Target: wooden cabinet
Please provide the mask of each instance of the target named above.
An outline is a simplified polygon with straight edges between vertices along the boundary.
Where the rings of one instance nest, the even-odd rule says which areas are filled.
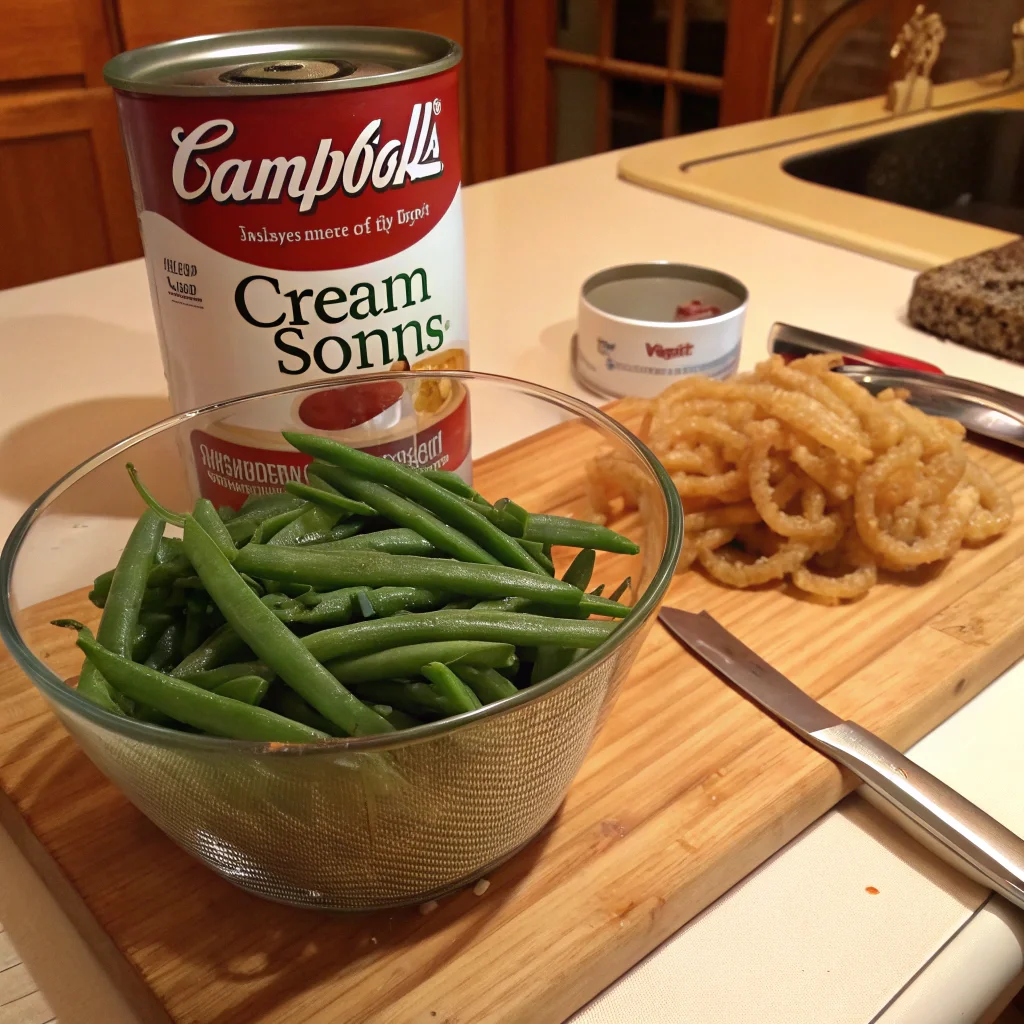
[[[102,65],[115,52],[114,35],[103,0],[0,0],[0,287],[8,287],[138,256],[141,250],[127,170],[120,141],[113,95],[102,84]]]
[[[138,256],[141,250],[127,169],[118,131],[113,94],[102,83],[102,64],[120,50],[193,35],[294,25],[363,24],[412,28],[446,35],[463,44],[465,54],[461,77],[464,181],[482,180],[506,172],[506,127],[505,0],[270,0],[182,0],[175,4],[148,0],[63,0],[0,0],[0,241],[0,289]]]
[[[0,261],[0,286],[11,286],[134,258],[141,250],[127,167],[122,152],[114,104],[109,91],[105,87],[40,91],[3,97],[0,103]]]

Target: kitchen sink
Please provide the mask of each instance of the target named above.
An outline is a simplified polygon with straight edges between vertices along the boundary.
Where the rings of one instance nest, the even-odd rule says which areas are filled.
[[[790,157],[782,162],[783,171],[801,180],[898,205],[1017,234],[1024,234],[1024,110],[995,108],[972,111]]]

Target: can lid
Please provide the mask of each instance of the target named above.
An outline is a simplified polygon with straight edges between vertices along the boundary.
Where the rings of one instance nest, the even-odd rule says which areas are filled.
[[[126,51],[109,60],[103,70],[106,83],[122,91],[152,94],[199,96],[231,96],[245,94],[279,94],[365,88],[433,75],[456,65],[461,58],[461,49],[454,41],[434,34],[412,30],[354,26],[265,29],[181,39]]]

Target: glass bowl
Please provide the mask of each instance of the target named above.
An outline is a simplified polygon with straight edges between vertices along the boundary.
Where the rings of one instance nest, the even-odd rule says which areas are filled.
[[[218,873],[253,894],[292,904],[342,910],[363,910],[427,901],[476,880],[528,843],[556,812],[649,628],[675,568],[682,537],[682,510],[671,480],[649,450],[618,422],[583,401],[525,382],[470,372],[397,372],[357,378],[357,382],[304,385],[227,402],[167,419],[105,450],[71,472],[30,507],[14,529],[0,557],[0,635],[16,660],[96,766],[167,835]],[[476,711],[393,734],[271,749],[266,745],[181,732],[110,714],[80,698],[66,682],[79,672],[82,660],[71,632],[46,625],[54,617],[76,617],[95,627],[100,613],[85,598],[91,579],[113,565],[141,508],[123,465],[132,460],[160,501],[183,510],[202,489],[220,505],[223,490],[242,500],[245,490],[278,489],[285,471],[266,468],[285,455],[239,456],[239,444],[264,444],[282,428],[310,429],[308,420],[338,428],[337,413],[355,405],[369,418],[332,434],[364,448],[391,444],[394,459],[449,458],[447,468],[463,467],[492,500],[509,495],[531,510],[586,515],[586,463],[592,455],[612,451],[632,465],[651,497],[615,526],[642,546],[639,556],[601,555],[594,578],[612,588],[629,572],[634,609],[608,640],[553,677]],[[437,440],[461,415],[464,436]],[[554,549],[563,568],[572,551]]]

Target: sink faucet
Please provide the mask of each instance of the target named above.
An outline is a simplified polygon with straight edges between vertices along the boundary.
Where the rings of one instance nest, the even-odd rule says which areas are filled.
[[[938,58],[941,45],[946,36],[946,30],[939,13],[925,14],[925,5],[917,6],[912,16],[902,27],[890,51],[890,57],[894,60],[902,58],[902,75],[890,84],[886,106],[895,114],[902,114],[925,109],[931,105],[933,87],[930,77],[933,68]]]

